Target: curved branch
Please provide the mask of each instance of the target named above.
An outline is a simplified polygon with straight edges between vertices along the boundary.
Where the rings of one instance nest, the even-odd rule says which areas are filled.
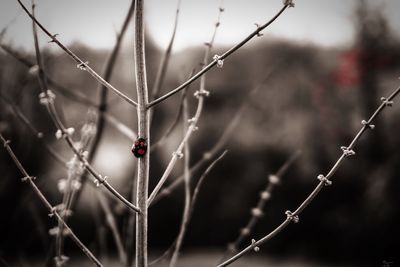
[[[55,43],[67,54],[78,64],[77,67],[82,70],[86,71],[95,79],[106,87],[111,90],[117,95],[123,99],[127,102],[137,108],[137,103],[117,89],[110,84],[99,75],[91,68],[89,67],[88,63],[82,60],[75,54],[65,46],[56,38],[57,34],[52,34],[33,16],[21,1],[22,0],[17,0],[17,1],[25,12],[32,20],[47,36],[51,38],[51,42]]]
[[[200,71],[193,76],[188,80],[176,88],[172,90],[168,93],[164,95],[149,103],[148,108],[150,108],[158,104],[182,90],[189,85],[195,81],[215,66],[220,62],[221,62],[232,54],[244,45],[254,37],[259,36],[261,31],[263,30],[276,20],[283,12],[287,7],[292,5],[285,3],[279,12],[270,20],[266,23],[264,25],[260,26],[243,40],[239,43],[211,62],[207,65]]]
[[[375,126],[372,123],[384,108],[393,105],[393,100],[400,92],[400,86],[388,97],[382,97],[381,99],[382,103],[375,111],[368,120],[362,120],[362,127],[355,136],[351,142],[347,147],[343,146],[341,148],[343,153],[338,159],[326,175],[319,174],[317,178],[320,181],[314,189],[308,196],[297,208],[294,212],[286,211],[286,219],[270,233],[257,241],[253,239],[251,244],[241,251],[229,259],[218,265],[217,267],[223,267],[229,265],[249,252],[253,250],[258,251],[258,247],[271,239],[288,226],[292,222],[297,223],[300,217],[298,217],[301,213],[313,200],[320,192],[323,188],[323,187],[331,185],[332,181],[330,179],[342,164],[347,157],[355,155],[354,148],[356,144],[364,133],[368,130],[372,130]]]

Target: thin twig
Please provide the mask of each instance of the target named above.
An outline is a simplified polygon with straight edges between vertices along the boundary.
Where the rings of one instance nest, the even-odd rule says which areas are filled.
[[[375,127],[372,123],[384,108],[393,106],[393,100],[400,92],[400,86],[388,97],[382,97],[381,99],[382,103],[375,111],[368,120],[362,120],[362,127],[355,136],[349,145],[341,147],[342,153],[326,175],[321,174],[316,178],[320,181],[314,189],[308,196],[297,208],[294,212],[286,211],[285,213],[287,217],[282,223],[267,235],[257,241],[253,239],[251,244],[241,251],[229,259],[218,265],[217,267],[221,267],[229,265],[249,252],[253,250],[258,251],[260,246],[271,239],[288,226],[292,222],[297,223],[299,219],[299,216],[304,209],[308,206],[324,187],[333,184],[330,179],[343,163],[346,158],[355,154],[353,149],[365,131],[371,130]]]
[[[285,2],[284,6],[281,9],[273,18],[263,25],[260,26],[243,40],[220,56],[216,58],[201,70],[188,80],[176,88],[172,90],[166,94],[149,103],[148,108],[150,108],[158,104],[163,101],[172,96],[183,89],[187,86],[195,81],[207,72],[212,68],[221,62],[244,45],[254,37],[259,36],[261,31],[263,30],[276,20],[283,12],[287,7],[292,6]]]
[[[71,238],[76,244],[93,263],[97,266],[101,267],[103,266],[101,263],[93,254],[80,240],[74,233],[70,227],[63,220],[58,212],[56,207],[52,206],[40,190],[36,185],[34,181],[34,177],[30,176],[25,169],[9,145],[10,141],[5,139],[0,132],[0,138],[3,144],[4,148],[5,148],[17,167],[23,175],[22,182],[28,182],[30,186],[34,192],[39,198],[44,205],[49,211],[49,216],[54,218],[62,223]]]
[[[237,111],[217,142],[214,144],[210,150],[204,152],[202,156],[190,169],[191,173],[195,173],[206,165],[210,160],[214,158],[216,154],[220,151],[229,139],[233,133],[235,128],[238,124],[245,110],[247,109],[251,102],[251,97],[255,95],[258,91],[277,69],[276,68],[267,73],[266,77],[263,82],[254,87],[248,94]],[[169,195],[177,188],[183,183],[183,176],[180,176],[172,182],[172,183],[162,190],[154,200],[153,205],[163,198]]]
[[[158,69],[156,78],[153,86],[151,95],[150,100],[154,100],[158,95],[159,92],[163,85],[165,78],[166,73],[168,68],[168,64],[170,59],[171,53],[175,38],[177,29],[180,10],[181,0],[178,0],[177,6],[174,23],[173,30],[168,46],[163,55]]]
[[[200,190],[201,187],[205,179],[217,163],[225,156],[228,151],[226,150],[220,154],[217,158],[212,161],[206,169],[201,175],[197,183],[193,192],[191,202],[187,224],[189,224],[191,216],[192,216],[195,206],[197,202]],[[176,238],[174,241],[168,249],[160,256],[156,259],[149,263],[149,266],[157,263],[161,261],[170,255],[175,247],[177,240]]]
[[[197,124],[203,109],[204,101],[204,97],[209,95],[209,91],[205,89],[206,76],[204,74],[200,80],[200,86],[199,90],[195,92],[194,96],[198,98],[198,103],[196,111],[194,116],[190,120],[190,125],[183,139],[174,153],[173,151],[172,157],[167,167],[159,181],[151,194],[148,200],[148,206],[150,206],[152,202],[163,185],[172,171],[176,163],[179,158],[183,157],[182,151],[184,146],[189,139],[192,133],[198,129]],[[210,41],[206,46],[206,47],[202,64],[205,65],[208,63],[210,53],[214,43],[218,27],[219,27],[220,23],[221,15],[224,10],[221,6],[219,9],[217,21]],[[221,0],[221,5],[223,1]]]
[[[73,90],[68,89],[64,87],[51,78],[47,73],[46,75],[48,82],[52,87],[56,91],[60,93],[64,96],[80,104],[92,107],[97,107],[98,105],[94,101],[83,94],[79,91]],[[4,44],[0,43],[0,47],[6,52],[25,66],[31,71],[34,72],[37,67],[35,63],[31,62],[28,58],[23,56],[19,53],[11,48],[11,47]]]
[[[75,144],[71,137],[71,133],[63,124],[58,116],[57,112],[54,105],[54,101],[55,95],[48,89],[48,85],[46,77],[44,71],[44,65],[42,60],[37,37],[36,26],[37,24],[33,23],[33,29],[35,41],[35,48],[37,63],[39,68],[38,75],[39,84],[42,91],[40,95],[40,101],[46,108],[53,122],[58,130],[60,137],[64,139],[73,152],[82,163],[87,171],[95,178],[95,182],[97,186],[103,185],[107,190],[111,192],[114,196],[124,203],[127,207],[136,212],[141,212],[136,206],[131,203],[120,194],[109,184],[107,180],[107,176],[103,177],[90,165],[85,156],[83,152],[78,149]],[[32,14],[33,22],[35,19]]]
[[[190,150],[189,143],[186,143],[184,147],[184,156],[185,154],[184,163],[184,186],[185,190],[184,207],[181,225],[175,244],[174,250],[168,267],[175,267],[179,256],[179,252],[181,248],[186,231],[189,220],[191,200],[190,177],[191,176],[189,168],[190,162]],[[183,133],[185,134],[188,129],[189,119],[188,102],[186,97],[184,95],[183,106]]]
[[[225,259],[232,253],[236,253],[238,249],[241,244],[252,232],[255,226],[259,220],[263,215],[263,211],[266,204],[271,197],[272,192],[275,187],[279,184],[281,179],[290,167],[300,155],[301,151],[297,151],[282,165],[276,173],[269,176],[268,179],[268,183],[265,189],[261,193],[256,207],[251,210],[251,217],[244,228],[242,228],[238,237],[232,243],[228,244],[227,249],[224,254],[220,261],[220,263]]]
[[[104,119],[119,132],[124,136],[130,141],[134,140],[137,138],[137,134],[129,127],[125,124],[123,123],[114,116],[109,113],[104,113]]]
[[[127,260],[127,256],[124,248],[122,242],[121,236],[118,230],[118,227],[116,222],[115,217],[112,212],[108,202],[104,195],[103,196],[100,192],[96,191],[95,194],[105,214],[106,221],[110,229],[116,245],[119,257],[121,263],[125,265]]]
[[[32,134],[41,142],[45,149],[61,166],[65,167],[66,159],[55,150],[45,141],[44,134],[37,129],[24,114],[18,106],[17,106],[5,97],[0,92],[0,99],[5,103],[12,109],[13,113],[21,122],[25,124]]]
[[[96,126],[96,134],[89,152],[89,162],[91,162],[95,157],[99,147],[99,144],[102,138],[104,132],[105,122],[105,114],[108,109],[107,101],[108,97],[108,91],[106,86],[102,82],[99,86],[98,91],[100,94],[100,99],[99,103],[98,112],[99,117]],[[130,21],[134,11],[135,4],[135,0],[132,0],[126,16],[119,34],[117,36],[117,40],[111,53],[105,65],[105,69],[103,75],[105,81],[110,82],[114,69],[118,54],[120,50],[123,38],[127,30]]]
[[[98,74],[91,68],[89,67],[88,63],[82,60],[75,54],[69,49],[65,46],[56,38],[58,34],[52,34],[33,16],[21,1],[22,0],[17,0],[20,5],[25,12],[32,20],[47,36],[51,38],[51,42],[55,43],[67,54],[78,64],[77,67],[82,70],[86,71],[100,83],[107,87],[107,88],[111,90],[117,95],[127,102],[137,108],[137,103],[121,92],[106,81]]]
[[[185,89],[183,94],[182,92],[182,95],[178,110],[176,114],[175,118],[169,127],[160,139],[152,144],[151,152],[155,151],[154,150],[162,145],[173,131],[178,124],[179,124],[180,118],[182,114],[183,110],[183,103],[185,99],[187,89],[186,91]],[[189,77],[192,76],[195,70],[193,69],[191,73],[190,72]]]

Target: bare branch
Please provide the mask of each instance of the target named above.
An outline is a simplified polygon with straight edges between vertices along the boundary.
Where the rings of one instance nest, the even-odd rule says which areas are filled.
[[[106,86],[101,83],[98,90],[100,94],[100,101],[98,109],[99,116],[96,127],[97,128],[95,137],[89,153],[89,162],[91,162],[94,158],[98,150],[99,145],[104,132],[105,122],[105,114],[108,109],[107,101],[108,97],[108,91]],[[112,76],[117,58],[118,54],[120,50],[123,38],[125,34],[134,11],[135,4],[135,0],[132,0],[129,9],[122,26],[120,33],[117,37],[117,40],[111,53],[105,65],[105,69],[103,75],[105,81],[109,82]]]
[[[200,81],[200,89],[195,92],[194,96],[198,98],[198,103],[196,111],[194,116],[190,120],[190,125],[183,139],[175,152],[173,152],[172,157],[167,167],[159,181],[150,196],[148,200],[148,207],[154,199],[161,188],[172,171],[176,163],[179,158],[183,157],[182,151],[184,146],[189,139],[192,133],[198,129],[197,124],[203,109],[204,101],[204,97],[209,95],[209,92],[205,88],[206,77],[203,75]],[[216,36],[217,30],[220,24],[220,20],[223,9],[222,6],[219,10],[217,22],[214,29],[210,42],[207,44],[203,60],[203,65],[206,65],[208,63],[209,55],[211,51]]]
[[[24,114],[20,109],[20,108],[13,103],[5,97],[0,92],[0,99],[5,103],[10,106],[11,110],[12,108],[13,113],[21,122],[25,124],[30,131],[43,145],[45,149],[61,166],[65,167],[66,159],[55,150],[45,141],[44,134],[35,127]]]
[[[175,247],[169,265],[171,267],[175,267],[179,256],[179,252],[181,248],[186,231],[189,220],[190,212],[191,199],[190,178],[191,174],[189,169],[190,159],[190,152],[189,143],[186,143],[184,147],[184,152],[185,156],[184,161],[184,183],[185,193],[184,208],[183,213],[182,220],[178,236],[175,243]],[[188,130],[189,119],[188,102],[186,97],[184,95],[183,106],[183,134]]]
[[[36,185],[34,181],[34,177],[30,176],[25,169],[14,153],[9,145],[10,141],[5,139],[0,132],[0,138],[3,144],[4,148],[5,148],[17,167],[23,175],[22,182],[28,182],[33,191],[39,198],[43,204],[49,211],[49,216],[55,218],[56,220],[61,222],[67,231],[72,240],[96,266],[102,267],[103,265],[101,263],[93,254],[80,240],[74,233],[71,228],[67,225],[58,212],[56,207],[52,206],[47,199]]]
[[[174,23],[173,32],[166,50],[165,51],[162,57],[154,84],[151,95],[150,100],[154,100],[157,97],[160,90],[163,85],[167,71],[172,49],[174,42],[176,34],[177,29],[180,10],[181,0],[178,0]],[[153,113],[154,115],[154,110]]]
[[[58,34],[52,34],[33,16],[21,1],[22,0],[17,0],[20,5],[25,12],[32,20],[47,36],[51,38],[52,42],[56,43],[63,51],[67,54],[77,63],[77,67],[82,70],[86,71],[100,83],[112,91],[127,102],[137,108],[137,103],[121,92],[106,81],[92,69],[89,67],[88,63],[82,60],[75,54],[65,46],[56,38]]]
[[[226,128],[217,142],[213,145],[211,149],[203,153],[203,155],[190,169],[191,173],[195,173],[206,165],[223,147],[231,136],[235,128],[238,124],[244,112],[250,104],[251,97],[258,92],[258,91],[271,76],[277,68],[276,68],[267,73],[266,77],[262,83],[253,88],[244,100],[241,105]],[[183,176],[181,176],[176,179],[168,186],[160,192],[158,196],[154,199],[153,204],[157,203],[161,199],[169,195],[177,188],[183,183]]]
[[[54,105],[54,100],[55,96],[48,88],[47,80],[45,74],[43,70],[44,69],[38,42],[36,30],[36,24],[33,24],[33,30],[35,41],[35,48],[37,63],[39,67],[38,76],[40,87],[42,91],[40,95],[40,103],[45,106],[53,122],[58,130],[59,137],[64,139],[74,153],[77,157],[82,163],[87,171],[95,178],[96,185],[98,186],[102,185],[129,208],[134,211],[139,212],[141,211],[138,208],[127,200],[120,194],[109,184],[107,180],[107,176],[102,177],[89,163],[86,158],[83,152],[78,149],[74,143],[71,137],[71,131],[65,127],[58,116],[57,112]],[[32,14],[33,22],[35,19]]]
[[[195,81],[215,66],[220,64],[225,59],[244,45],[254,37],[259,35],[261,31],[267,27],[277,19],[289,5],[285,3],[281,9],[273,18],[263,25],[260,26],[243,40],[220,56],[219,56],[207,65],[200,71],[184,83],[172,90],[168,93],[164,95],[149,103],[148,108],[150,108],[156,105],[170,97],[186,87]]]
[[[372,130],[375,126],[372,123],[383,109],[393,104],[393,100],[400,92],[400,86],[388,97],[382,97],[381,99],[382,103],[375,111],[368,120],[362,120],[362,127],[355,136],[351,142],[347,147],[343,146],[341,147],[342,153],[341,155],[326,175],[318,175],[318,180],[320,181],[314,189],[302,203],[298,207],[294,212],[288,211],[285,212],[286,218],[280,225],[267,235],[257,241],[253,239],[251,244],[241,251],[229,259],[218,265],[217,267],[221,267],[229,265],[249,252],[253,250],[259,251],[259,246],[271,239],[284,229],[292,222],[296,223],[298,222],[300,213],[308,206],[324,187],[332,184],[331,178],[347,157],[355,155],[354,148],[356,144],[364,133],[368,130]]]
[[[288,169],[300,155],[300,151],[297,151],[288,159],[286,161],[275,174],[268,176],[268,184],[264,190],[260,194],[259,200],[255,208],[251,209],[251,217],[245,227],[241,229],[240,233],[236,240],[228,245],[227,249],[224,254],[224,255],[220,261],[221,262],[225,259],[232,253],[236,253],[240,245],[252,232],[255,226],[261,217],[262,217],[264,208],[266,204],[271,197],[272,192],[276,185],[278,185],[282,177],[287,171]]]
[[[144,26],[144,22],[143,18],[144,12],[144,0],[136,0],[134,17],[135,23],[134,46],[134,53],[136,85],[138,100],[137,116],[138,118],[138,137],[144,139],[147,144],[147,150],[150,150],[150,112],[146,107],[148,104],[148,94],[146,68],[145,55]],[[136,245],[135,258],[137,267],[146,267],[148,259],[147,250],[147,219],[147,203],[150,161],[150,152],[146,153],[146,150],[144,155],[138,159],[138,164],[136,205],[140,208],[142,212],[136,216]]]

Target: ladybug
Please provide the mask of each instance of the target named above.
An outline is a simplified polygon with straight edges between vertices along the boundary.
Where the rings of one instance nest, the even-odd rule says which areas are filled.
[[[135,157],[140,158],[144,156],[147,150],[147,144],[146,139],[142,138],[138,138],[133,144],[132,149],[133,150],[131,150]]]

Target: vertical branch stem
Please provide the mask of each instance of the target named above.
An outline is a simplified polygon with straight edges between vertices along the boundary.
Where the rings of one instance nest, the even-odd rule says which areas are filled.
[[[136,84],[138,100],[137,117],[138,115],[138,137],[143,138],[147,140],[148,150],[150,151],[149,110],[147,109],[148,99],[148,92],[146,74],[145,54],[144,31],[143,11],[144,7],[144,0],[137,0],[135,3],[135,11],[134,15],[135,21],[134,50]],[[147,267],[147,203],[148,189],[149,167],[149,152],[147,152],[144,156],[138,159],[137,190],[136,203],[141,210],[141,212],[137,214],[136,227],[136,250],[135,254],[136,264],[137,267]]]
[[[179,252],[183,242],[190,216],[191,197],[190,182],[190,151],[188,141],[184,147],[184,173],[185,195],[184,208],[182,220],[181,225],[172,256],[171,260],[168,267],[175,267],[179,256]],[[183,116],[184,134],[187,132],[188,128],[189,113],[188,110],[188,100],[184,95],[183,104]]]

